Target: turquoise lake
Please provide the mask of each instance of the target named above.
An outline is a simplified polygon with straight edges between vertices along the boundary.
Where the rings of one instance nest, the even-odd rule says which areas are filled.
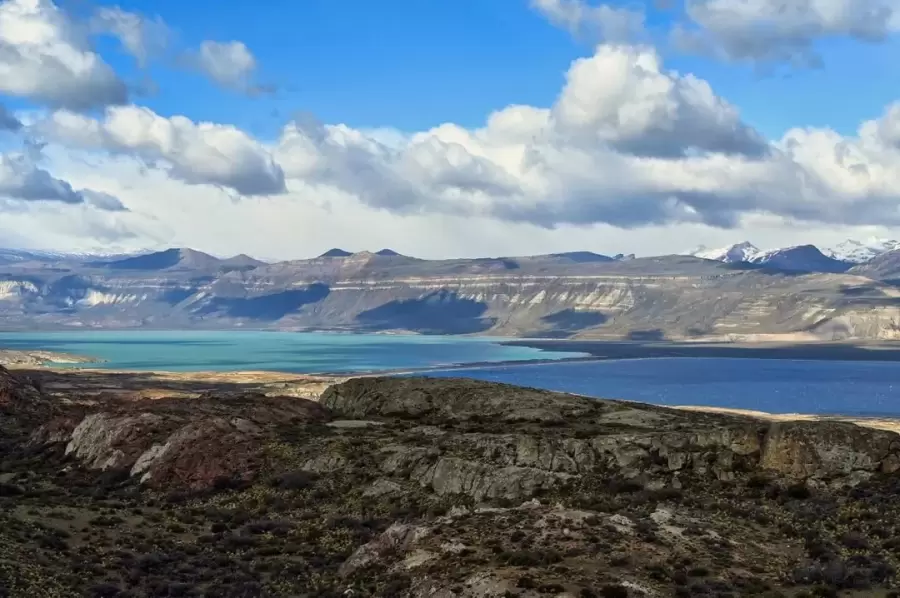
[[[501,345],[503,339],[405,335],[270,332],[253,331],[69,331],[34,333],[0,333],[0,347],[19,350],[38,349],[70,353],[102,359],[103,363],[88,366],[114,369],[187,371],[216,371],[271,370],[304,373],[343,372],[429,368],[443,365],[579,357],[582,353],[548,352],[533,348]]]

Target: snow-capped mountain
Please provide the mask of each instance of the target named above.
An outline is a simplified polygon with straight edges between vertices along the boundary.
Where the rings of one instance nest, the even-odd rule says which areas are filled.
[[[830,248],[826,248],[823,253],[837,260],[859,264],[865,263],[882,254],[899,249],[900,249],[900,241],[872,237],[864,241],[849,239]]]
[[[853,265],[849,262],[826,255],[813,245],[803,245],[762,251],[750,242],[744,242],[717,249],[710,249],[702,247],[689,253],[696,257],[728,263],[750,263],[788,271],[805,272],[844,272]]]
[[[760,253],[759,249],[751,243],[747,241],[721,248],[711,249],[702,245],[688,254],[699,258],[730,263],[749,262],[754,257]]]

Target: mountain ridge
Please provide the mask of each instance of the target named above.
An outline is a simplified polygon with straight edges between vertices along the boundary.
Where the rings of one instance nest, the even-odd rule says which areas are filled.
[[[893,282],[858,268],[820,273],[801,272],[773,259],[765,263],[724,263],[690,256],[612,257],[583,252],[514,257],[432,260],[359,251],[348,256],[265,263],[244,256],[222,259],[197,251],[177,248],[112,262],[13,263],[0,266],[0,328],[8,330],[110,329],[151,328],[317,330],[495,335],[512,337],[701,340],[882,340],[900,338],[900,292]],[[814,247],[791,250],[833,262]]]

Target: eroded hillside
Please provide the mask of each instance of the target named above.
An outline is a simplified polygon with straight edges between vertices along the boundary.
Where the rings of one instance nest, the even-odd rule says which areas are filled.
[[[112,262],[94,263],[17,262],[4,266],[0,276],[0,324],[4,329],[120,327],[215,328],[243,327],[300,330],[407,331],[431,334],[486,334],[559,338],[773,339],[777,340],[892,339],[900,337],[900,290],[891,284],[852,274],[800,274],[680,256],[624,260],[569,254],[523,258],[427,261],[398,255],[365,253],[265,265],[241,256],[226,261],[182,249]]]

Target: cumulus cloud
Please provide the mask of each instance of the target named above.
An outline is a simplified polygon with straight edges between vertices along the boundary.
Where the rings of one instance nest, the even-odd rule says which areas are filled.
[[[358,129],[342,124],[324,124],[309,115],[297,115],[272,145],[261,142],[234,127],[157,115],[146,107],[109,106],[100,119],[61,109],[34,124],[31,130],[51,142],[140,160],[172,181],[207,187],[179,192],[184,204],[223,188],[244,196],[281,194],[325,210],[319,203],[359,201],[361,210],[405,218],[431,217],[512,223],[517,227],[611,226],[630,229],[673,225],[732,228],[762,214],[781,219],[835,225],[900,225],[900,105],[889,107],[882,117],[862,124],[855,136],[845,137],[826,129],[796,129],[771,142],[742,120],[739,111],[700,78],[666,69],[656,51],[643,45],[601,44],[593,55],[573,62],[556,100],[547,107],[512,105],[488,115],[482,127],[468,128],[449,123],[418,133]],[[105,203],[82,192],[83,201],[99,207]],[[105,202],[106,210],[117,210],[115,202]]]
[[[247,196],[276,194],[285,191],[284,172],[264,146],[236,127],[211,123],[196,123],[183,116],[163,117],[146,108],[134,106],[116,106],[107,109],[103,118],[99,120],[69,111],[57,111],[34,126],[34,130],[49,139],[81,147],[133,154],[151,163],[162,162],[173,177],[190,184],[206,184],[217,185]]]
[[[164,51],[169,44],[171,34],[169,28],[159,16],[152,18],[137,13],[126,11],[118,7],[111,7],[105,6],[97,8],[90,21],[91,31],[96,34],[107,34],[116,37],[127,51],[134,56],[140,65],[145,65],[150,58]]]
[[[726,59],[740,61],[785,62],[803,66],[818,66],[821,61],[815,50],[815,41],[830,37],[847,37],[866,42],[878,42],[897,29],[900,18],[900,5],[894,0],[726,0],[687,0],[685,9],[692,26],[676,28],[673,34],[676,42],[683,49],[710,54]]]
[[[453,139],[427,133],[415,136],[401,147],[389,146],[362,132],[343,125],[327,126],[310,119],[298,119],[289,124],[284,130],[274,155],[284,167],[288,176],[317,184],[331,185],[354,194],[370,205],[400,212],[418,211],[423,209],[453,211],[463,210],[476,196],[489,197],[506,195],[515,192],[517,181],[490,160],[473,154]]]
[[[13,114],[8,111],[6,107],[0,104],[0,131],[16,131],[22,128],[22,124]]]
[[[605,45],[599,47],[593,57],[576,60],[569,69],[566,84],[552,111],[556,130],[569,141],[575,140],[604,143],[624,153],[654,157],[671,157],[697,151],[752,155],[764,154],[768,145],[757,132],[742,122],[737,109],[714,93],[708,83],[693,76],[665,71],[656,52],[650,48],[620,45]]]
[[[856,136],[845,137],[826,129],[795,129],[771,143],[742,121],[736,108],[717,95],[704,80],[665,70],[657,53],[647,46],[600,45],[593,56],[573,62],[557,100],[550,107],[511,106],[490,115],[484,126],[471,130],[448,123],[425,132],[395,137],[389,145],[371,134],[342,125],[323,125],[302,117],[285,127],[274,154],[290,179],[324,188],[338,188],[370,206],[402,214],[431,213],[490,218],[547,227],[606,224],[626,228],[687,224],[727,228],[739,227],[748,217],[764,213],[789,220],[837,225],[900,225],[900,104],[890,107],[881,118],[861,124]]]
[[[772,148],[750,127],[742,122],[736,109],[715,94],[704,81],[664,70],[652,48],[601,44],[593,57],[576,61],[570,69],[565,87],[552,107],[512,106],[491,115],[484,127],[472,131],[450,124],[409,136],[404,142],[389,146],[364,133],[342,125],[327,127],[302,118],[286,127],[274,154],[291,178],[335,186],[358,197],[369,205],[405,213],[420,211],[478,215],[555,227],[563,223],[608,223],[623,227],[679,221],[732,226],[744,211],[755,208],[751,199],[729,188],[730,170],[765,170]]]
[[[110,195],[89,190],[77,191],[67,182],[57,178],[37,166],[32,156],[27,151],[20,153],[9,153],[0,155],[0,197],[15,201],[36,202],[59,202],[67,204],[87,204],[104,211],[121,211],[125,209],[118,199]]]
[[[531,0],[531,6],[554,24],[569,31],[574,35],[585,35],[610,41],[625,41],[641,34],[644,29],[644,16],[642,12],[603,4],[591,5],[584,0]]]
[[[198,50],[187,53],[186,60],[189,65],[198,70],[215,82],[225,87],[249,89],[249,80],[257,66],[257,61],[251,52],[244,43],[237,41],[221,42],[209,40],[202,42]]]
[[[4,0],[0,5],[0,93],[29,99],[55,106],[79,110],[126,102],[128,95],[127,88],[108,64],[92,49],[86,32],[50,0]]]

